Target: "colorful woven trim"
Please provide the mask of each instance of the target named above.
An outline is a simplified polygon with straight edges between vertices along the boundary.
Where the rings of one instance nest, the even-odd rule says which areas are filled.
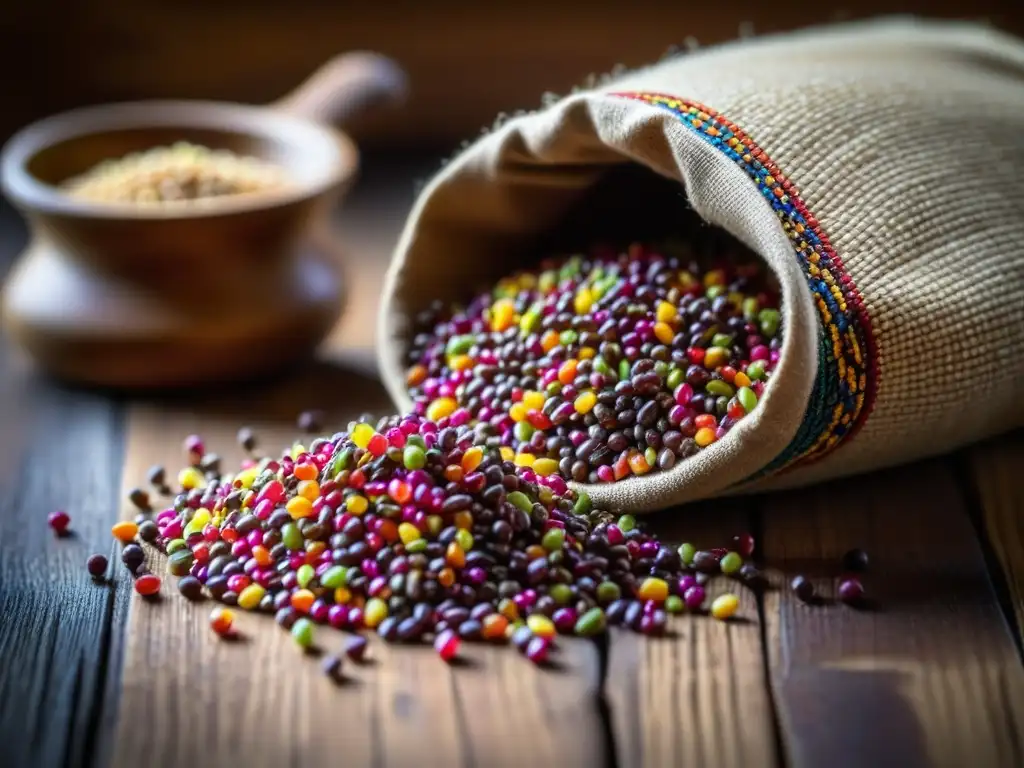
[[[648,93],[617,93],[611,95],[642,101],[678,115],[684,125],[738,164],[753,181],[776,213],[793,246],[817,306],[821,323],[818,371],[806,413],[796,435],[784,451],[755,477],[777,472],[820,458],[854,435],[867,419],[873,406],[878,380],[878,357],[870,322],[863,300],[824,233],[799,196],[798,190],[754,141],[737,126],[707,106],[665,95]]]

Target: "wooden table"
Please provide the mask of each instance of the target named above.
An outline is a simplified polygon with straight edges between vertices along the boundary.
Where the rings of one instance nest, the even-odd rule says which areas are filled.
[[[1017,433],[950,456],[806,491],[672,510],[651,523],[664,537],[715,546],[740,531],[751,530],[775,584],[799,572],[815,578],[822,594],[833,595],[835,564],[845,549],[861,545],[872,557],[867,584],[876,606],[863,612],[836,605],[805,607],[787,590],[743,594],[739,620],[727,624],[700,617],[679,617],[669,638],[654,640],[617,632],[602,642],[566,642],[559,670],[539,671],[508,648],[471,648],[466,665],[447,667],[428,649],[373,646],[374,664],[356,669],[347,685],[333,686],[267,617],[242,615],[243,643],[216,642],[205,625],[210,605],[190,606],[172,591],[156,605],[134,597],[126,570],[118,565],[111,585],[93,584],[83,564],[94,551],[117,557],[108,529],[119,517],[131,515],[123,498],[154,462],[180,467],[180,438],[197,431],[228,461],[238,460],[234,431],[248,423],[275,449],[296,437],[295,415],[308,406],[327,409],[333,427],[366,410],[385,412],[389,403],[373,376],[372,327],[383,269],[412,196],[412,178],[434,166],[402,159],[373,163],[340,219],[350,252],[351,306],[321,361],[286,381],[200,395],[132,401],[62,388],[41,378],[0,340],[0,765],[237,766],[703,766],[1024,766],[1024,674],[1016,628],[1024,624],[1024,483],[1024,435]],[[0,215],[0,248],[9,257],[24,243],[24,227],[8,207]],[[45,525],[48,511],[68,509],[74,534],[58,541]],[[321,630],[328,650],[341,646],[342,634]]]

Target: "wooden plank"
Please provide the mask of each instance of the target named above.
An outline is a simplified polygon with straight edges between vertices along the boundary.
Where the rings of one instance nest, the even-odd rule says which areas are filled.
[[[529,764],[579,766],[599,764],[600,741],[567,738],[560,734],[602,732],[595,707],[599,664],[593,643],[564,643],[564,672],[539,671],[510,648],[466,648],[468,664],[454,668],[444,665],[430,649],[388,648],[382,643],[373,644],[374,665],[351,668],[354,680],[339,688],[324,678],[315,662],[300,655],[288,636],[266,616],[240,615],[243,643],[224,643],[212,636],[206,622],[212,604],[190,605],[173,593],[169,579],[161,604],[132,600],[115,766],[137,765],[141,754],[151,766],[222,765],[336,765],[340,759],[350,766],[479,765]],[[180,437],[195,431],[229,464],[242,458],[233,442],[243,414],[263,417],[253,421],[269,453],[299,436],[291,425],[301,405],[322,405],[332,414],[328,427],[340,427],[364,409],[382,413],[387,404],[378,384],[353,372],[322,372],[276,390],[242,393],[229,408],[219,403],[133,407],[129,423],[124,489],[138,483],[152,464],[180,465]],[[344,634],[322,627],[317,635],[326,650],[338,651]],[[155,572],[163,573],[163,563],[154,563]]]
[[[1017,432],[982,444],[968,451],[969,463],[980,508],[978,512],[990,547],[995,554],[1005,583],[1020,639],[1024,642],[1024,483],[1021,476],[1024,471],[1024,431]]]
[[[0,740],[5,766],[86,765],[103,745],[99,725],[109,678],[116,678],[119,668],[120,635],[127,606],[126,583],[119,573],[113,584],[95,584],[85,569],[85,560],[96,551],[113,556],[109,527],[117,518],[116,492],[120,467],[122,424],[119,406],[96,396],[63,390],[33,374],[26,361],[0,336],[0,513]],[[0,216],[0,259],[16,252],[24,244],[24,230],[9,207],[1,205]],[[47,514],[64,508],[72,517],[71,535],[57,539],[47,525]]]
[[[625,767],[698,765],[771,767],[778,764],[772,704],[767,688],[757,596],[733,581],[718,576],[708,584],[708,603],[720,594],[731,591],[740,596],[741,606],[736,619],[724,623],[703,615],[685,615],[671,619],[672,632],[665,638],[647,638],[624,629],[612,632],[609,669],[605,687],[610,706],[619,766]],[[728,546],[734,534],[750,530],[749,502],[732,500],[671,510],[645,520],[663,540],[677,544],[688,541],[702,548]]]
[[[826,600],[834,599],[840,558],[849,548],[862,547],[870,554],[871,568],[863,579],[874,609],[858,611],[843,605],[805,606],[788,587],[766,595],[765,612],[771,679],[790,758],[795,766],[932,765],[1024,765],[1024,672],[988,580],[984,559],[948,461],[940,460],[769,498],[763,515],[765,556],[779,583],[801,573],[810,577]]]

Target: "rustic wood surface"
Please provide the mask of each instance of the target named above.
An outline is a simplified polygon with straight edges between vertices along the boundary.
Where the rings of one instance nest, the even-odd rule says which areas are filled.
[[[296,438],[295,416],[308,406],[325,408],[334,427],[361,410],[383,412],[388,403],[372,373],[372,321],[387,256],[412,197],[411,178],[429,173],[434,162],[368,162],[366,176],[339,220],[347,254],[351,305],[321,361],[280,380],[224,391],[130,402],[61,388],[41,379],[0,339],[0,659],[0,765],[353,765],[598,765],[1005,766],[1024,764],[1024,672],[1011,628],[1021,624],[1024,553],[1020,547],[1024,497],[1015,473],[1024,467],[1024,435],[1016,433],[951,457],[799,492],[671,511],[653,518],[650,525],[670,540],[714,546],[744,529],[758,534],[759,552],[777,587],[799,572],[813,577],[826,598],[833,597],[839,555],[860,545],[873,557],[865,582],[875,602],[872,610],[800,605],[785,588],[759,597],[741,588],[740,620],[726,625],[701,616],[675,619],[671,637],[654,641],[614,631],[605,643],[566,643],[558,671],[537,671],[509,648],[470,649],[468,664],[449,669],[428,650],[373,648],[374,664],[350,668],[350,681],[332,685],[268,618],[241,615],[242,642],[212,642],[205,622],[211,604],[188,605],[167,584],[163,601],[151,605],[133,596],[108,535],[110,523],[129,512],[122,499],[154,462],[178,466],[181,438],[197,430],[227,462],[238,458],[233,435],[243,423],[256,427],[268,452]],[[0,242],[5,258],[24,242],[24,230],[9,208],[0,210]],[[84,571],[84,559],[95,550],[111,555],[113,582],[96,586]],[[45,526],[45,514],[59,506],[72,513],[74,536],[57,541]],[[339,649],[345,635],[323,628],[317,638],[326,652]],[[735,589],[722,579],[711,590]]]

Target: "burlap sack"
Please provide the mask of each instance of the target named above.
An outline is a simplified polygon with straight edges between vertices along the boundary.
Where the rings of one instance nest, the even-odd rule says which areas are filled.
[[[762,257],[781,283],[786,336],[778,369],[758,408],[723,439],[672,470],[585,489],[600,503],[642,512],[714,494],[796,486],[932,455],[1024,423],[1024,44],[982,27],[901,19],[833,27],[731,44],[662,62],[507,122],[469,147],[428,184],[413,209],[388,274],[380,323],[380,363],[388,390],[403,411],[412,405],[403,387],[409,319],[431,299],[464,299],[481,280],[502,276],[530,256],[523,245],[538,233],[557,228],[566,210],[613,167],[635,162],[679,183],[699,216],[737,237]]]

